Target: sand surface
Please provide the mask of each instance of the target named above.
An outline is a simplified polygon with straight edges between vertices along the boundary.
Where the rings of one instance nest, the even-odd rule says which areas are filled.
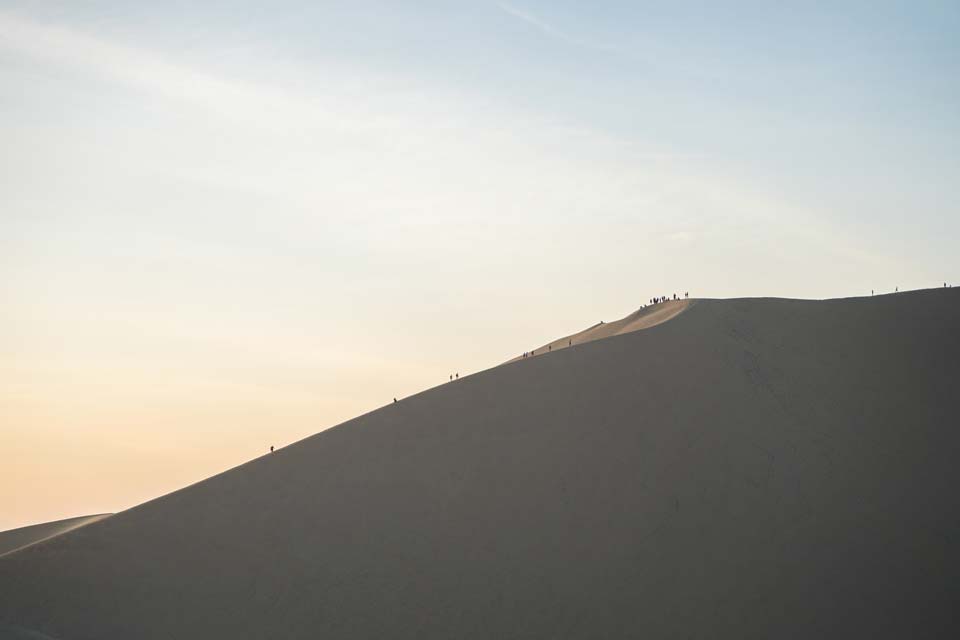
[[[0,555],[14,551],[29,545],[67,532],[106,517],[112,514],[99,514],[95,515],[84,516],[28,526],[0,532]]]
[[[905,638],[959,637],[960,488],[960,292],[959,288],[829,301],[769,299],[699,300],[666,323],[507,364],[423,392],[152,502],[0,557],[0,620],[62,640],[233,638]]]
[[[41,633],[16,626],[0,623],[0,637],[4,640],[58,640]]]

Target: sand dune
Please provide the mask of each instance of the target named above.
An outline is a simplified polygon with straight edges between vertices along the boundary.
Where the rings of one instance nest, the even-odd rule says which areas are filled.
[[[583,638],[958,637],[956,576],[960,575],[960,473],[956,399],[960,393],[960,288],[845,300],[809,301],[774,299],[699,300],[667,322],[490,369],[394,403],[178,492],[0,558],[0,620],[63,640],[151,638]]]
[[[0,555],[14,551],[34,543],[54,537],[106,517],[112,514],[99,514],[95,515],[77,517],[18,528],[0,532]]]

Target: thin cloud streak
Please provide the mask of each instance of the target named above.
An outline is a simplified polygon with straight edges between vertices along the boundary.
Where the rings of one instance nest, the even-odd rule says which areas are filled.
[[[343,130],[348,127],[342,118],[325,117],[325,109],[319,104],[305,105],[282,93],[218,77],[167,61],[160,56],[128,46],[117,44],[62,26],[39,23],[0,11],[0,48],[39,60],[93,73],[165,99],[174,100],[215,112],[222,117],[245,121],[270,122],[263,114],[276,114],[308,120],[315,126],[320,124],[331,130]]]
[[[538,190],[529,188],[550,176],[567,175],[563,183],[594,185],[584,191],[597,210],[611,210],[637,200],[615,185],[628,183],[645,190],[658,185],[642,197],[644,201],[656,200],[664,185],[689,182],[689,177],[660,175],[655,181],[649,175],[660,172],[649,164],[665,157],[656,150],[637,149],[589,129],[543,124],[534,127],[513,116],[490,123],[455,102],[438,113],[418,111],[401,116],[379,91],[376,100],[344,100],[335,94],[295,91],[229,79],[169,60],[164,54],[113,42],[63,26],[40,23],[0,11],[0,49],[116,83],[145,94],[211,113],[226,121],[217,127],[242,127],[231,140],[238,153],[203,164],[203,169],[178,165],[165,171],[188,174],[221,187],[240,186],[247,191],[257,188],[287,200],[303,198],[326,209],[379,210],[439,211],[455,208],[466,214],[461,199],[475,193],[473,216],[487,217],[490,209],[505,207],[486,187],[483,176],[496,175],[501,193],[515,192],[514,202],[533,214],[539,209],[556,211],[581,198],[543,184]],[[338,185],[318,195],[313,176],[303,174],[307,165],[341,177],[326,183]],[[283,167],[274,159],[265,167],[260,156],[269,152],[275,157],[293,158],[295,166]],[[433,183],[441,173],[448,177],[438,183],[459,184],[459,189],[445,192]],[[449,166],[427,171],[433,157],[451,158]],[[371,194],[364,172],[379,175],[379,189]],[[447,104],[444,93],[431,89],[429,102]],[[517,174],[504,168],[501,158],[513,158]],[[287,132],[292,123],[298,129],[296,139],[275,135]],[[378,110],[366,113],[357,104],[379,104]],[[524,144],[517,145],[515,134],[504,131],[524,131]],[[569,159],[555,158],[556,148],[564,148]],[[261,150],[258,156],[241,153],[243,148]],[[195,139],[203,139],[205,124],[201,124]],[[637,180],[638,170],[649,177]],[[530,202],[530,192],[541,194]]]
[[[439,136],[436,114],[417,111],[403,116],[377,91],[376,111],[358,111],[357,101],[340,99],[336,94],[296,91],[229,79],[171,61],[163,54],[119,44],[62,26],[40,23],[0,11],[0,48],[103,78],[152,95],[208,110],[235,124],[234,154],[211,156],[209,162],[164,170],[226,189],[256,190],[314,210],[343,211],[380,229],[384,222],[447,221],[454,210],[460,220],[508,219],[521,213],[533,226],[551,218],[578,223],[601,216],[639,216],[656,228],[677,215],[722,223],[725,213],[736,211],[740,217],[758,221],[774,218],[792,208],[731,179],[715,176],[709,168],[690,166],[696,155],[667,153],[644,147],[643,140],[625,143],[595,130],[562,124],[532,123],[514,115],[490,122],[460,104],[447,105],[442,115],[459,124]],[[575,44],[584,44],[527,12],[502,3],[500,9],[554,36]],[[272,135],[287,132],[292,123],[296,125],[296,137]],[[444,93],[431,88],[429,96],[445,98]],[[319,175],[327,188],[316,189]],[[203,139],[203,128],[191,134]],[[378,188],[372,192],[368,186],[375,180]]]
[[[547,35],[563,41],[571,45],[603,51],[623,53],[621,48],[613,45],[591,42],[572,36],[530,12],[505,3],[498,3],[498,7],[507,14],[533,26]]]
[[[569,36],[563,32],[528,12],[504,3],[498,3],[499,8],[508,14],[536,27],[537,28],[547,34],[561,39],[573,44],[580,44],[577,40]]]

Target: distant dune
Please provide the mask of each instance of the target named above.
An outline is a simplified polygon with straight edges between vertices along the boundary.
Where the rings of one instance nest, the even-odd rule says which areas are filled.
[[[0,532],[0,555],[5,554],[35,543],[67,532],[106,517],[112,514],[96,514],[98,515],[83,516],[23,527],[6,531]]]
[[[957,580],[960,574],[960,418],[960,292],[960,288],[827,301],[768,299],[700,300],[640,311],[674,313],[669,321],[623,334],[647,313],[610,330],[610,336],[508,363],[393,403],[288,447],[149,503],[0,557],[0,620],[62,640],[249,638],[886,638],[960,638]],[[577,336],[601,335],[597,326]]]

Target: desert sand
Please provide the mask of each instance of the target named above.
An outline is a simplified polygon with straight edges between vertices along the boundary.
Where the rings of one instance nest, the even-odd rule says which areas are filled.
[[[56,521],[33,525],[0,532],[0,555],[20,549],[34,543],[54,537],[106,517],[112,514],[97,514],[95,515],[77,517]]]
[[[938,289],[883,296],[819,301],[776,299],[695,300],[668,320],[639,331],[613,330],[609,337],[510,362],[406,398],[177,492],[0,557],[0,621],[58,640],[179,638],[849,638],[958,637],[957,578],[960,574],[960,431],[956,400],[960,393],[960,289]]]

